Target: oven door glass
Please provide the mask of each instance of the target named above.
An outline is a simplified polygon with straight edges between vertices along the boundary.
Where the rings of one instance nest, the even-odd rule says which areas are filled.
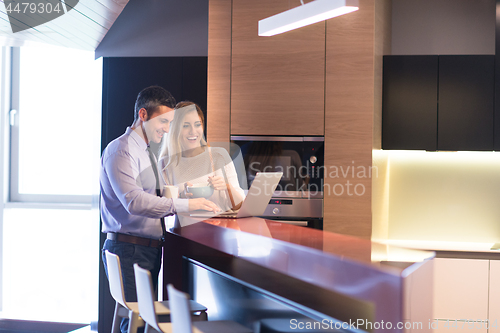
[[[277,140],[271,140],[274,138],[261,138],[264,140],[251,140],[247,138],[237,137],[237,139],[232,141],[240,147],[243,158],[247,178],[248,186],[250,186],[257,172],[283,172],[283,176],[276,190],[288,193],[301,192],[322,192],[323,186],[324,141],[304,141],[303,138],[292,138],[282,137]],[[257,137],[248,137],[254,139]]]

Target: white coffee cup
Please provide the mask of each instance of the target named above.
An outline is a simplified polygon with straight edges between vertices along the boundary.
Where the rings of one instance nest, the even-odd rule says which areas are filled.
[[[167,198],[170,198],[175,199],[179,197],[179,192],[177,186],[165,185],[163,189],[163,193],[162,195]]]

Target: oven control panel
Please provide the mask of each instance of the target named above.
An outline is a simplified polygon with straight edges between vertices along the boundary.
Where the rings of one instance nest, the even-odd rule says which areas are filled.
[[[265,211],[262,215],[262,217],[275,217],[304,219],[313,218],[323,218],[323,199],[312,199],[298,198],[294,199],[284,198],[272,198],[269,203]]]
[[[269,204],[278,205],[291,205],[293,204],[293,200],[287,199],[271,199],[269,203]]]
[[[303,165],[307,166],[308,177],[314,182],[320,181],[323,179],[324,165],[324,142],[320,141],[308,141],[303,143]]]

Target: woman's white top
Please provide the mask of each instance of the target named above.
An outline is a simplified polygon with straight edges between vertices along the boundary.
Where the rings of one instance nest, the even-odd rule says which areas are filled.
[[[178,187],[180,192],[184,192],[185,183],[189,182],[193,184],[208,184],[208,177],[213,175],[224,177],[223,170],[224,170],[228,183],[232,185],[233,189],[239,193],[240,197],[244,198],[245,194],[238,180],[238,176],[233,162],[226,149],[219,147],[205,148],[205,151],[193,157],[180,157],[178,165],[171,165],[167,168],[165,167],[168,161],[165,157],[159,161],[159,166],[162,171],[162,175],[166,183]],[[213,195],[207,199],[214,202],[224,211],[231,209],[231,202],[229,198],[227,190],[215,190]],[[213,163],[213,169],[210,155],[211,152]],[[240,203],[235,201],[236,205]]]

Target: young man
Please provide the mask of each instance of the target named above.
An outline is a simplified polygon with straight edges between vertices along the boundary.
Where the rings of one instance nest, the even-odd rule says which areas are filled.
[[[175,100],[169,92],[158,86],[152,86],[140,91],[135,104],[135,117],[133,125],[127,129],[123,135],[109,143],[102,155],[100,176],[101,198],[101,215],[103,223],[102,232],[107,233],[107,239],[103,247],[103,260],[106,266],[105,249],[120,257],[126,301],[137,301],[133,266],[136,262],[143,268],[150,270],[156,287],[161,263],[161,251],[163,231],[160,218],[179,212],[201,209],[217,212],[218,208],[214,203],[203,198],[193,199],[169,199],[157,196],[156,189],[157,180],[162,186],[163,180],[157,174],[156,161],[149,149],[149,142],[159,143],[165,133],[169,132],[169,127],[174,115]],[[121,325],[122,332],[127,332],[129,319],[123,319]]]

